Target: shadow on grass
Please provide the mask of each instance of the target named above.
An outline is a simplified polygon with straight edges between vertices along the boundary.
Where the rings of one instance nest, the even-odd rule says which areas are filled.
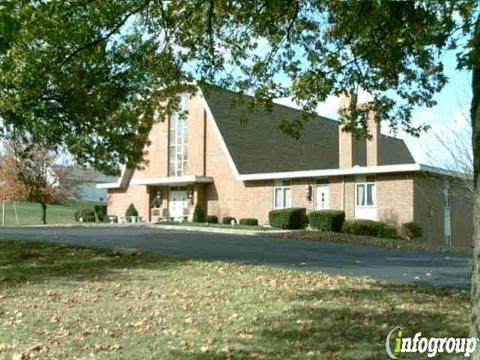
[[[407,336],[421,331],[424,336],[444,336],[467,337],[468,333],[467,308],[464,315],[452,314],[452,310],[460,309],[467,303],[468,293],[460,294],[454,290],[444,290],[404,285],[395,285],[379,284],[374,288],[350,289],[324,289],[305,292],[293,298],[291,307],[274,317],[269,317],[253,322],[250,327],[256,336],[254,340],[246,341],[240,339],[232,345],[238,349],[232,358],[239,359],[302,359],[306,358],[323,359],[386,359],[385,340],[389,331],[398,326],[407,331]],[[178,358],[201,359],[223,359],[228,358],[224,352],[202,353],[178,353]],[[430,306],[428,311],[422,311],[419,307],[429,301],[440,306]],[[402,358],[419,358],[419,354],[402,354]],[[438,354],[437,358],[452,358],[451,354]],[[451,302],[448,309],[439,305],[443,301]]]
[[[59,244],[1,240],[0,245],[0,287],[15,286],[25,282],[43,282],[53,278],[63,278],[74,281],[80,281],[92,279],[105,281],[107,276],[124,269],[140,268],[145,269],[158,269],[175,267],[186,261],[180,258],[141,255],[137,256],[114,256],[112,251]]]

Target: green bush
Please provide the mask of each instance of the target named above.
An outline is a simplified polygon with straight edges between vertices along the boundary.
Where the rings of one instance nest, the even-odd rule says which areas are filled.
[[[243,218],[239,220],[239,224],[242,225],[254,226],[258,226],[258,220],[255,218]]]
[[[131,203],[127,209],[125,213],[125,216],[129,217],[136,216],[134,217],[138,216],[138,212],[133,203]]]
[[[96,222],[95,211],[93,208],[80,208],[75,212],[74,217],[76,221],[81,222]]]
[[[214,215],[207,215],[205,219],[205,220],[207,223],[216,224],[218,223],[218,217]]]
[[[197,222],[200,223],[205,222],[205,213],[203,209],[200,205],[197,204],[194,209],[193,218],[193,222]]]
[[[102,222],[107,220],[107,205],[95,205],[94,208],[96,215],[99,221]]]
[[[344,211],[334,210],[319,210],[317,211],[313,211],[308,214],[309,223],[312,228],[317,229],[324,231],[341,232],[343,224],[345,220],[345,215]]]
[[[233,220],[235,224],[237,222],[235,218],[233,217],[227,216],[222,218],[222,223],[225,224],[231,225],[232,220]]]
[[[269,222],[271,226],[278,227],[284,229],[301,229],[305,227],[308,223],[308,219],[306,215],[306,208],[288,208],[275,210],[270,211],[269,216]]]
[[[412,222],[402,223],[402,234],[410,239],[419,238],[423,237],[423,231],[421,227],[416,223]]]
[[[358,219],[356,220],[349,220],[345,221],[342,227],[342,232],[350,234],[371,236],[385,238],[398,238],[397,228],[395,226],[391,225],[381,222],[369,220]]]

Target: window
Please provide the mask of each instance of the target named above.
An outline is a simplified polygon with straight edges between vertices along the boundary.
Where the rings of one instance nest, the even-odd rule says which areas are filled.
[[[274,209],[290,208],[292,206],[291,195],[291,187],[289,181],[275,181],[274,190]]]
[[[176,113],[175,113],[170,117],[169,130],[169,176],[182,176],[186,174],[187,170],[187,144],[188,139],[187,118]],[[187,111],[188,107],[188,94],[181,94],[181,106],[182,112]]]
[[[367,207],[376,205],[376,199],[375,178],[372,176],[366,176],[368,177],[357,178],[356,185],[356,207]]]

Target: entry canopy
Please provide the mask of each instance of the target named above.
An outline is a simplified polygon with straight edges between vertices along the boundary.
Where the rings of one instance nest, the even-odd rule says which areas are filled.
[[[180,176],[178,177],[166,177],[144,178],[132,178],[130,182],[131,184],[140,185],[161,185],[178,186],[189,185],[199,183],[209,183],[213,182],[213,178],[206,176]]]

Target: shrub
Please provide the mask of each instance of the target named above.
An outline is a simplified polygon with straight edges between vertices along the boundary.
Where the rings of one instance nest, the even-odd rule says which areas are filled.
[[[76,221],[81,222],[96,222],[95,211],[93,208],[80,208],[75,212],[74,217]]]
[[[391,225],[381,222],[369,220],[358,219],[356,220],[349,220],[345,221],[342,227],[342,231],[349,234],[362,235],[378,237],[387,238],[398,238],[397,229],[395,226]]]
[[[208,223],[217,224],[218,222],[218,217],[214,215],[207,215],[205,219],[206,222]]]
[[[306,215],[306,208],[288,208],[275,210],[270,211],[269,216],[269,222],[271,226],[278,227],[284,229],[300,229],[305,227],[308,222],[308,219]]]
[[[107,206],[105,205],[95,205],[94,208],[96,215],[99,221],[102,222],[107,220]]]
[[[205,213],[200,205],[197,204],[194,209],[193,218],[193,222],[198,222],[200,223],[205,222]]]
[[[134,217],[138,216],[138,212],[133,203],[131,203],[127,209],[125,213],[125,216],[129,217],[136,216]]]
[[[416,223],[412,222],[402,223],[402,234],[410,239],[419,238],[423,236],[423,232],[421,226]]]
[[[313,211],[308,214],[309,223],[312,228],[317,229],[324,231],[341,232],[343,223],[345,219],[345,215],[344,211],[332,210],[320,210],[318,211]]]
[[[231,225],[232,221],[233,220],[236,225],[237,220],[233,217],[227,216],[222,218],[222,223],[225,224]]]
[[[254,226],[258,226],[258,220],[255,218],[243,218],[239,220],[239,224],[242,225]]]

